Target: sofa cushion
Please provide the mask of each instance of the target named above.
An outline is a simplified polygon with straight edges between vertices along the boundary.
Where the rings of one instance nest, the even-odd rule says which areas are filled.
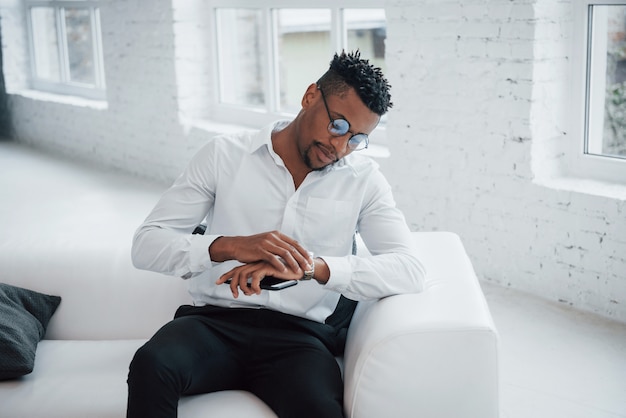
[[[103,340],[83,341],[61,340],[44,340],[39,343],[34,371],[21,379],[0,382],[0,416],[11,418],[27,417],[32,418],[108,418],[125,416],[127,397],[127,383],[128,367],[134,354],[139,347],[144,344],[146,340]],[[178,417],[183,418],[213,416],[233,418],[277,418],[271,409],[251,393],[242,391],[223,391],[213,393],[184,397],[180,400]]]
[[[48,295],[23,288],[0,283],[0,380],[16,378],[32,372],[34,364],[37,345],[44,335],[49,321],[61,302],[61,297]]]
[[[126,379],[130,362],[135,352],[145,341],[141,340],[77,341],[44,339],[38,345],[34,371],[21,379],[0,382],[0,403],[2,409],[1,416],[12,417],[22,417],[71,418],[87,417],[100,418],[121,417],[125,415],[127,390]]]

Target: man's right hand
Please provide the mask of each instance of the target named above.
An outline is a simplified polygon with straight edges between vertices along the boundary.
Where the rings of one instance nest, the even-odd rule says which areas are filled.
[[[209,247],[209,254],[212,261],[219,262],[230,260],[236,260],[242,263],[251,263],[262,261],[268,262],[279,271],[290,269],[294,271],[303,270],[310,270],[310,265],[313,261],[306,250],[295,240],[277,231],[272,231],[250,236],[223,236],[216,239]]]

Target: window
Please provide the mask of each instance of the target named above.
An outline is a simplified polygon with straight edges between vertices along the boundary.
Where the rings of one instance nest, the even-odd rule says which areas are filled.
[[[314,3],[294,1],[286,2],[268,2],[260,7],[256,1],[213,1],[216,33],[217,90],[219,94],[217,101],[216,117],[223,121],[253,125],[262,125],[278,117],[293,116],[300,108],[300,102],[305,89],[327,70],[332,54],[339,51],[360,49],[362,57],[369,59],[371,63],[384,69],[386,22],[382,1],[319,1]]]
[[[581,90],[582,104],[580,123],[582,145],[577,149],[578,159],[574,164],[578,176],[626,183],[626,2],[612,0],[594,1],[586,0],[579,5],[577,24],[581,34],[576,43],[576,50],[579,58],[578,67],[583,86]]]
[[[586,113],[586,153],[610,157],[626,158],[626,4],[620,5],[603,5],[589,5],[588,20],[587,90]]]
[[[32,74],[32,88],[48,92],[81,96],[93,99],[104,99],[105,95],[99,15],[99,10],[95,1],[27,1],[26,5]]]

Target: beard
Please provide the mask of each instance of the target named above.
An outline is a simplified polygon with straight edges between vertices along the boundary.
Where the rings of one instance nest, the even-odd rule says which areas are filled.
[[[325,165],[318,166],[314,166],[310,154],[317,145],[317,143],[315,142],[308,146],[305,150],[301,152],[305,165],[313,171],[319,171],[323,170],[327,167],[334,165],[338,160],[337,158],[332,162]]]

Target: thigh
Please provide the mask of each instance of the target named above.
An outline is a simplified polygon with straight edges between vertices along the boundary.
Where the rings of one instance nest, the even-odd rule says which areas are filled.
[[[287,336],[275,347],[270,346],[263,349],[260,355],[254,355],[252,359],[255,363],[250,366],[249,380],[249,390],[270,406],[280,418],[302,418],[313,417],[338,418],[343,417],[343,383],[340,369],[333,355],[321,342],[314,337],[306,335]]]
[[[138,352],[136,356],[143,356],[148,366],[167,373],[170,382],[181,395],[186,395],[238,388],[241,384],[243,374],[239,351],[233,347],[231,331],[227,328],[222,327],[210,318],[199,315],[189,315],[176,318],[161,328]]]

